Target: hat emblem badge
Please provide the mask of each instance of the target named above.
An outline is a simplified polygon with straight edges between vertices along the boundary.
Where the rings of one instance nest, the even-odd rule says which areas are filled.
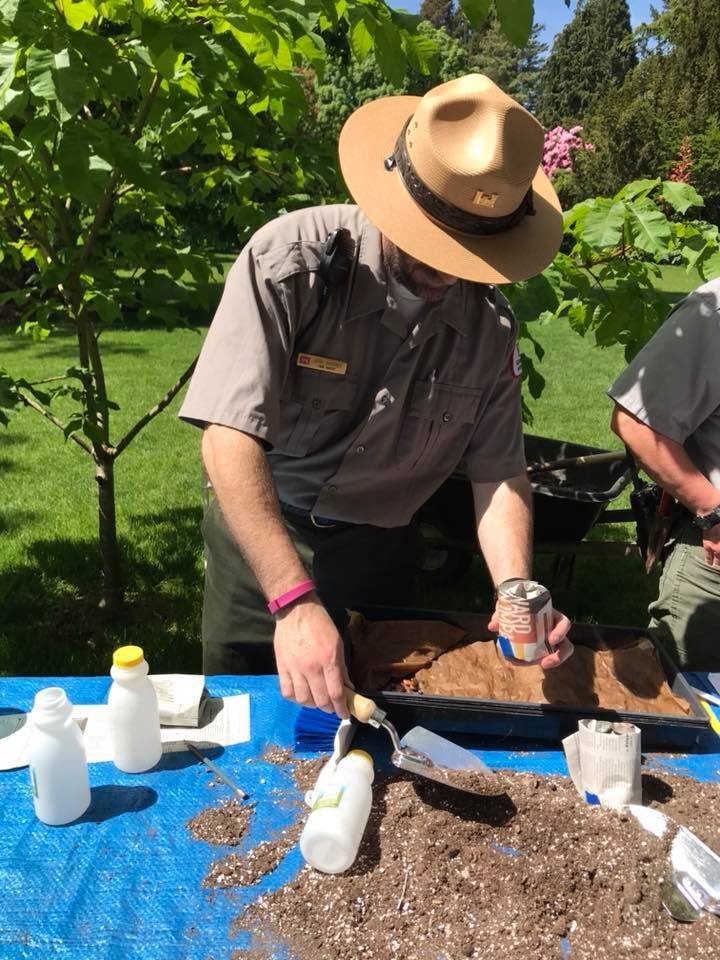
[[[493,208],[495,205],[499,195],[495,193],[489,193],[478,189],[474,194],[472,202],[474,205],[489,208]]]

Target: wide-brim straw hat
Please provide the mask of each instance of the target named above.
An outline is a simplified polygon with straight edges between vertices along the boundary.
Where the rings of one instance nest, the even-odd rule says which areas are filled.
[[[534,117],[486,76],[471,74],[433,88],[424,97],[394,96],[377,99],[359,108],[347,119],[339,138],[339,156],[342,173],[352,197],[380,232],[408,255],[444,273],[476,282],[501,283],[521,281],[538,274],[552,261],[561,244],[563,228],[560,202],[541,165],[545,131]]]

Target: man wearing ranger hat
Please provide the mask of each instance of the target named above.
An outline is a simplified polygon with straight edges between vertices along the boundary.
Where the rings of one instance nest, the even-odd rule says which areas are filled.
[[[361,603],[409,604],[422,546],[412,516],[462,461],[473,488],[479,543],[494,583],[531,576],[531,499],[523,453],[517,325],[508,304],[494,285],[528,279],[550,263],[562,242],[562,216],[558,199],[541,166],[544,131],[528,112],[483,75],[468,75],[438,86],[422,97],[390,96],[361,106],[346,122],[339,140],[340,167],[355,204],[319,206],[287,214],[265,225],[250,239],[232,268],[179,416],[203,427],[202,454],[216,496],[202,520],[207,562],[203,616],[204,672],[209,673],[271,672],[274,657],[283,696],[347,716],[342,684],[347,681],[339,627],[346,608]],[[570,654],[567,619],[556,611],[545,668],[556,666]]]

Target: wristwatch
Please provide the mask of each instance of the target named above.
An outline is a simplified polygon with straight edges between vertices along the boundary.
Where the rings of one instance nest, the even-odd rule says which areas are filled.
[[[707,530],[720,523],[720,504],[713,509],[713,510],[706,514],[694,517],[693,522],[702,530]]]

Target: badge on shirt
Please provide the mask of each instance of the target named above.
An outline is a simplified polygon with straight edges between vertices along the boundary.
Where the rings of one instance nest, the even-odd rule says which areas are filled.
[[[511,372],[513,377],[518,379],[522,374],[522,358],[518,347],[516,343],[511,360]]]
[[[298,353],[296,363],[299,367],[303,367],[341,376],[346,374],[348,364],[344,361],[305,353]]]

